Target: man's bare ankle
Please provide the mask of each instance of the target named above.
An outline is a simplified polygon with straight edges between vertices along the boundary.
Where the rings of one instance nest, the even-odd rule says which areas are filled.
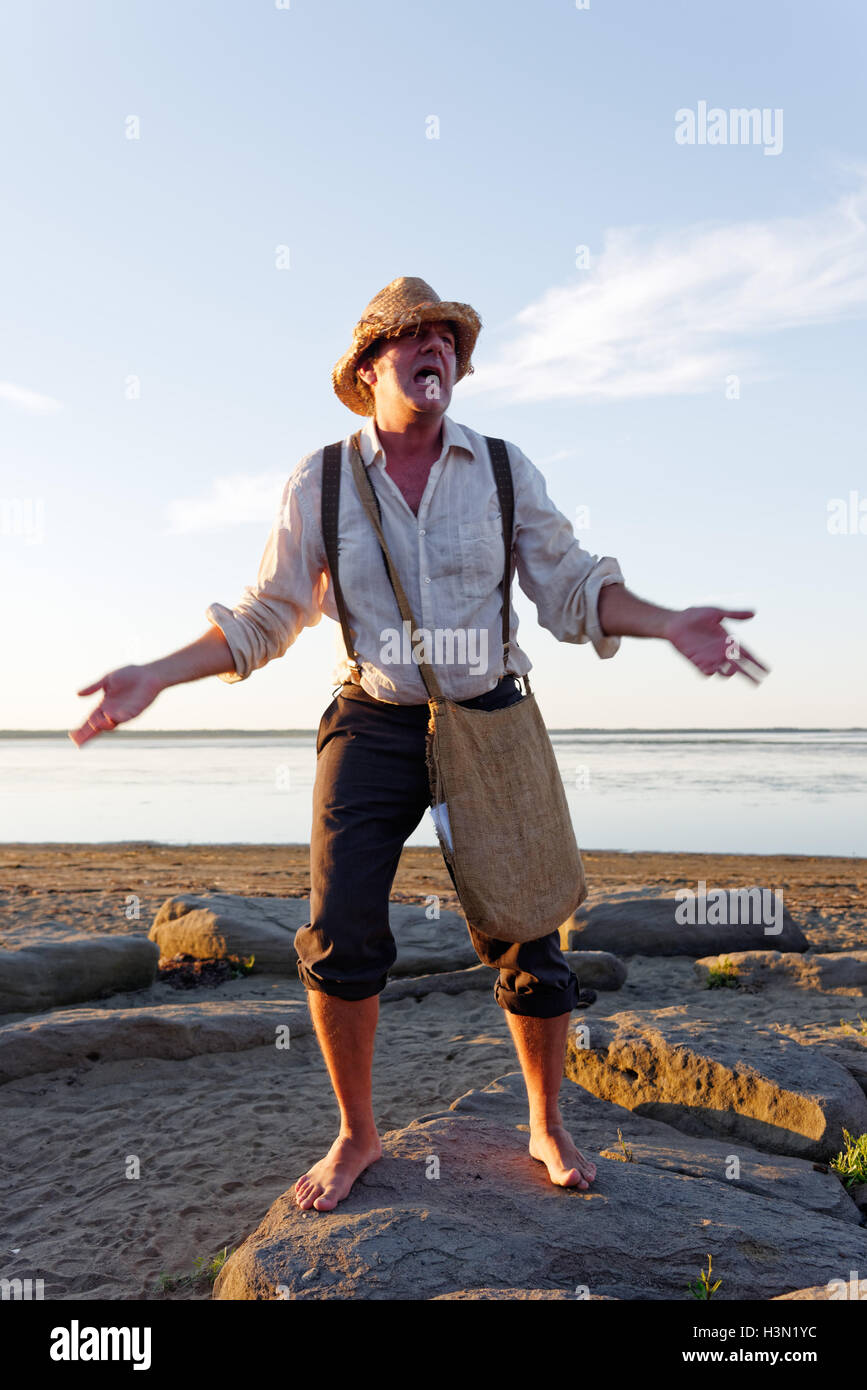
[[[529,1126],[531,1134],[544,1135],[566,1128],[559,1110],[554,1115],[546,1114],[531,1116]]]
[[[356,1147],[365,1147],[378,1144],[380,1139],[375,1123],[372,1119],[368,1123],[362,1124],[357,1123],[351,1126],[342,1123],[337,1137],[339,1141],[345,1141]]]

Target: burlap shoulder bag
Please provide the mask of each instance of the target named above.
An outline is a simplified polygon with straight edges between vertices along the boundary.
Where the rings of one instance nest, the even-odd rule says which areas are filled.
[[[427,761],[433,811],[440,847],[469,926],[487,936],[517,942],[539,938],[560,927],[588,895],[583,868],[553,747],[526,677],[523,699],[508,707],[491,711],[466,708],[443,695],[434,667],[423,660],[417,664],[429,696],[430,719],[427,736]],[[337,575],[336,516],[339,496],[340,444],[327,447],[323,495],[323,531],[347,652],[355,680],[360,668]],[[514,500],[511,474],[505,442],[486,437],[501,505],[505,556],[502,621],[504,669],[508,670]],[[402,620],[417,627],[383,535],[378,499],[362,460],[356,433],[350,449],[355,485],[376,533]]]

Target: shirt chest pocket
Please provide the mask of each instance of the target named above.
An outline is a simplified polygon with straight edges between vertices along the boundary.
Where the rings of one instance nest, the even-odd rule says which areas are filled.
[[[502,583],[505,566],[504,544],[501,519],[461,523],[458,528],[458,550],[460,563],[459,588],[465,596],[473,598],[486,598]]]

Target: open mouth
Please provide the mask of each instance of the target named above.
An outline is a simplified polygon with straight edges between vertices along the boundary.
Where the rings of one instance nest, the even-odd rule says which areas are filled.
[[[419,368],[414,377],[414,381],[426,386],[431,376],[435,377],[441,386],[443,382],[442,371],[438,366],[432,365]]]

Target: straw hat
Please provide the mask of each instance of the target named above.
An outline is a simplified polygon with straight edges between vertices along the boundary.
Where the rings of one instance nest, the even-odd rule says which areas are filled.
[[[474,370],[470,360],[482,324],[479,315],[469,304],[442,300],[427,283],[418,277],[398,277],[373,297],[354,330],[352,345],[336,365],[332,373],[333,388],[339,399],[356,414],[373,416],[375,408],[373,394],[367,384],[356,375],[356,366],[360,357],[378,338],[391,338],[431,321],[448,320],[454,324],[456,335],[456,381]]]

